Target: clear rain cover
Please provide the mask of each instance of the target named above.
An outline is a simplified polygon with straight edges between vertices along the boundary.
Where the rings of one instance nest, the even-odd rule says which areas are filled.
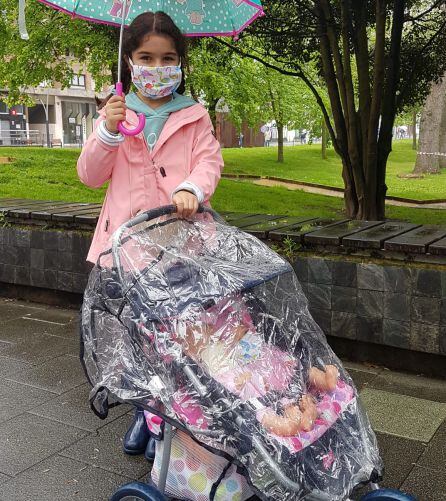
[[[310,314],[307,300],[290,264],[258,239],[227,224],[217,216],[204,213],[191,220],[163,217],[126,229],[113,247],[101,255],[91,273],[84,297],[81,326],[82,362],[92,386],[90,400],[97,411],[105,414],[108,399],[142,406],[187,432],[208,449],[233,461],[262,500],[326,499],[332,501],[346,499],[355,487],[381,477],[382,465],[375,437],[352,380],[328,345],[325,336]]]

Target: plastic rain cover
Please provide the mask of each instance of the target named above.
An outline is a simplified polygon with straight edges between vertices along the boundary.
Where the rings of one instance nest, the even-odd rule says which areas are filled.
[[[309,313],[307,300],[290,264],[254,237],[226,224],[215,214],[203,213],[188,221],[166,215],[116,232],[111,249],[102,254],[91,273],[85,293],[82,314],[83,363],[93,388],[90,396],[93,408],[103,413],[109,398],[142,406],[189,433],[205,447],[234,461],[261,499],[278,500],[326,499],[331,501],[345,499],[357,485],[379,479],[382,467],[375,437],[351,379],[328,345],[324,335]]]

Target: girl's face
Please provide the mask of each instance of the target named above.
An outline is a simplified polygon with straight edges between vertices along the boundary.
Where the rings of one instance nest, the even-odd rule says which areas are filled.
[[[145,37],[139,47],[132,53],[131,57],[134,64],[153,67],[160,66],[175,66],[180,64],[180,58],[176,50],[174,42],[172,38],[166,35],[156,34],[150,34]]]

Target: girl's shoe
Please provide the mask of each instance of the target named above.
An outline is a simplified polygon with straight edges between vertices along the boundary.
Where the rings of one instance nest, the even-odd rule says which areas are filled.
[[[150,438],[150,433],[147,426],[144,415],[144,411],[140,408],[136,408],[132,424],[130,426],[124,438],[123,449],[126,454],[133,455],[137,455],[144,454],[145,451]]]
[[[151,462],[155,459],[155,454],[156,442],[154,438],[150,437],[146,448],[144,453],[145,459]]]

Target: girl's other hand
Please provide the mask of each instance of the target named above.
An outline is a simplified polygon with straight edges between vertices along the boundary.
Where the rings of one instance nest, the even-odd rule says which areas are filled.
[[[126,110],[125,100],[124,96],[119,96],[115,95],[110,98],[105,107],[106,115],[106,127],[109,132],[114,133],[118,133],[118,123],[125,120]]]
[[[197,197],[193,194],[188,191],[183,190],[178,192],[173,195],[172,200],[173,204],[177,206],[177,212],[178,216],[186,218],[194,216],[198,210],[199,204]]]

